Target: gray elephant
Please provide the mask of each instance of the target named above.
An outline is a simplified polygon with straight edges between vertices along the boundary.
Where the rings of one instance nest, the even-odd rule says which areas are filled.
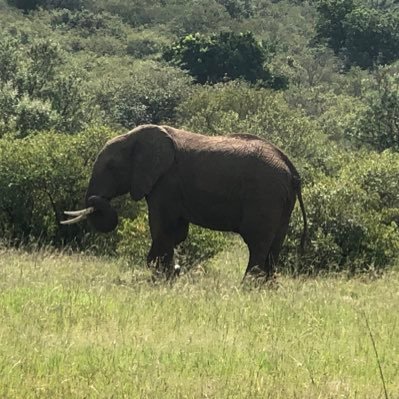
[[[303,214],[304,226],[301,243],[303,249],[306,233],[306,215],[301,193],[301,183],[299,174],[287,156],[271,143],[252,135],[207,136],[173,128],[168,126],[142,125],[127,133],[108,141],[95,160],[86,196],[86,209],[65,213],[75,217],[62,223],[74,223],[86,217],[97,231],[108,232],[117,227],[118,219],[117,214],[110,204],[111,199],[129,192],[134,201],[145,198],[148,205],[149,221],[152,243],[147,259],[148,264],[155,264],[169,276],[173,271],[173,258],[174,248],[186,239],[190,223],[215,230],[235,232],[243,238],[249,249],[249,260],[245,274],[262,275],[268,278],[272,277],[288,227],[291,214],[297,197]]]

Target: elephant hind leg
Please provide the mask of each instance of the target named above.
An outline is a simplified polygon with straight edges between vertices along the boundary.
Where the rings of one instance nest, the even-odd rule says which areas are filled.
[[[266,261],[266,269],[272,272],[274,271],[277,264],[282,247],[283,244],[288,231],[289,226],[290,218],[294,205],[295,200],[289,206],[282,218],[280,227],[278,229],[273,239]]]
[[[273,269],[272,264],[268,263],[267,259],[279,228],[283,209],[279,207],[274,207],[272,212],[265,209],[263,213],[256,212],[251,209],[244,216],[240,233],[248,247],[249,251],[249,259],[247,268],[244,276],[251,275],[257,277],[262,277],[269,280],[273,275],[274,270]],[[259,208],[253,208],[257,210]]]
[[[287,233],[288,228],[288,224],[283,226],[276,234],[273,240],[268,254],[266,260],[266,264],[265,269],[269,271],[267,272],[272,275],[274,273],[279,257],[283,243]]]
[[[244,278],[249,275],[255,277],[264,277],[267,279],[272,278],[273,270],[268,268],[267,262],[267,258],[273,241],[274,235],[269,234],[261,239],[263,240],[246,241],[249,251],[249,259],[247,267]]]

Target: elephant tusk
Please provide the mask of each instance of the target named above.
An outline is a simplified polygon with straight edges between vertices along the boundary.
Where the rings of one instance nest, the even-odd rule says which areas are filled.
[[[62,221],[59,223],[65,225],[69,224],[73,224],[78,223],[78,222],[86,217],[86,215],[82,215],[75,217],[75,218]]]
[[[60,223],[64,225],[70,224],[74,224],[84,219],[90,214],[94,212],[94,207],[90,207],[85,209],[76,211],[64,211],[65,214],[69,216],[75,216],[74,218],[62,221]]]
[[[94,207],[91,207],[80,210],[74,211],[64,211],[64,214],[71,216],[82,216],[80,215],[86,216],[94,212]]]

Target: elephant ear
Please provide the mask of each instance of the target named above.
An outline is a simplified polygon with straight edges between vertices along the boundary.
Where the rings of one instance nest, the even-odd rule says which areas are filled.
[[[140,200],[146,195],[150,193],[157,180],[170,168],[174,161],[175,153],[175,146],[172,138],[165,129],[157,126],[149,126],[134,134],[137,135],[133,149],[131,195],[132,199],[136,201]]]

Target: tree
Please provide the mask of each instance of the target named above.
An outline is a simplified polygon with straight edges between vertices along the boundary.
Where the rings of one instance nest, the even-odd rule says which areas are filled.
[[[319,18],[316,25],[316,30],[317,34],[316,39],[318,41],[326,41],[329,47],[333,49],[335,53],[338,53],[345,44],[346,38],[346,31],[344,25],[345,18],[355,7],[353,0],[319,0],[316,4],[317,11],[319,12]]]
[[[4,35],[0,42],[0,66],[1,64],[0,73],[0,87],[4,83],[10,80],[15,73],[19,60],[18,61],[19,55],[18,44],[17,40],[12,37],[8,35]]]
[[[254,12],[253,5],[251,0],[217,0],[218,3],[224,6],[227,11],[232,18],[237,19],[250,18]]]
[[[244,33],[223,32],[209,36],[198,34],[185,36],[166,50],[163,55],[164,59],[174,64],[187,71],[200,84],[221,82],[229,80],[242,79],[252,83],[260,82],[263,86],[270,86],[276,88],[284,87],[286,83],[283,77],[274,77],[268,69],[264,65],[267,58],[266,50],[256,40],[251,32]]]
[[[38,8],[47,8],[76,9],[81,9],[83,5],[83,0],[7,0],[8,4],[15,7],[23,10],[27,12],[34,10]]]
[[[399,77],[396,73],[391,75],[387,69],[381,69],[376,72],[372,89],[368,90],[365,98],[366,106],[365,110],[359,115],[358,122],[354,128],[351,136],[357,143],[366,145],[378,151],[382,151],[389,148],[395,151],[399,152]]]
[[[373,8],[355,4],[353,0],[318,0],[317,7],[319,17],[316,27],[317,35],[316,42],[324,42],[333,49],[335,53],[343,56],[349,65],[357,65],[363,68],[370,68],[376,65],[390,63],[399,58],[399,12],[393,8],[386,9],[382,8]]]
[[[351,64],[356,64],[364,68],[368,68],[372,67],[376,64],[386,64],[392,62],[399,57],[399,13],[362,7],[358,7],[346,16],[343,25],[346,35],[344,52]]]
[[[152,61],[133,63],[130,68],[131,72],[131,76],[106,79],[100,82],[100,86],[96,91],[96,102],[99,106],[110,123],[117,123],[129,129],[139,124],[146,123],[160,123],[170,121],[174,119],[176,108],[189,93],[189,89],[191,85],[191,78],[178,69],[167,66],[160,68],[158,64]]]
[[[20,41],[5,34],[0,39],[0,62],[2,66],[0,73],[0,106],[2,110],[0,114],[0,134],[7,131],[16,133],[18,137],[24,137],[34,130],[57,129],[63,132],[74,133],[80,130],[93,116],[93,107],[89,106],[90,100],[82,83],[81,72],[61,73],[60,68],[64,61],[65,55],[58,44],[48,39],[42,39],[34,40],[26,46],[22,48]]]

